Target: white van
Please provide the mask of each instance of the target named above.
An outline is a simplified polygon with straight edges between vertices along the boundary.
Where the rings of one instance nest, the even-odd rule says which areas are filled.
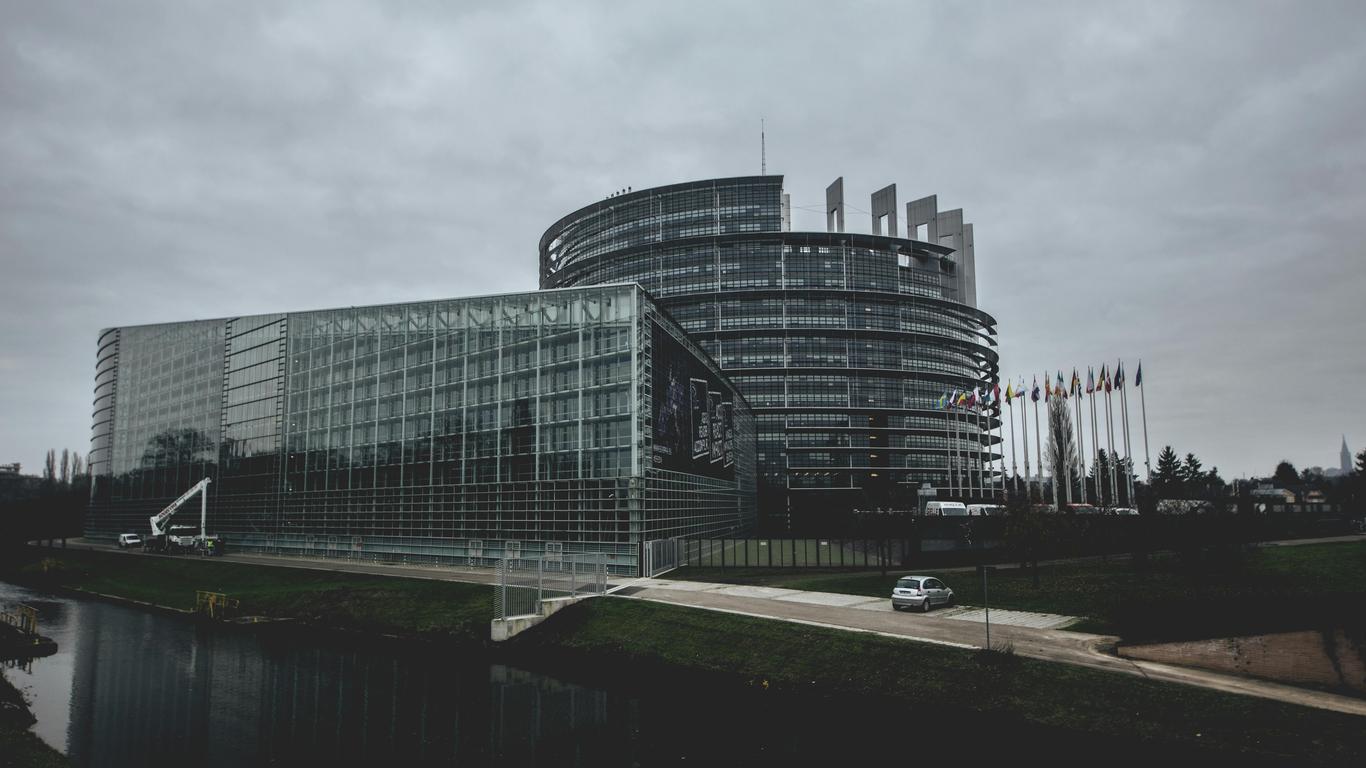
[[[966,506],[968,516],[998,516],[1006,514],[1005,506],[992,504],[975,504]]]
[[[925,515],[930,516],[968,516],[968,511],[966,505],[960,502],[944,501],[930,501],[926,503]]]

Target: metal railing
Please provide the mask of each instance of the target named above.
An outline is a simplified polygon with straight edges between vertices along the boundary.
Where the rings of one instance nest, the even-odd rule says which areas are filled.
[[[13,611],[0,612],[0,620],[27,635],[37,635],[38,630],[37,623],[37,609],[23,604],[19,604]]]
[[[501,558],[496,565],[497,580],[494,595],[494,620],[504,620],[510,617],[544,615],[544,601],[557,598],[603,595],[607,590],[607,567],[604,557],[596,555],[566,555],[562,553],[547,553],[546,556],[531,558]]]
[[[918,551],[918,543],[899,539],[760,539],[727,538],[723,539],[681,539],[680,565],[699,567],[729,567],[858,568],[894,566],[906,561],[913,550]]]

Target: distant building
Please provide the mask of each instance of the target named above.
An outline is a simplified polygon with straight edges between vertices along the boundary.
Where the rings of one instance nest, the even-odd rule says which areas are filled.
[[[1286,489],[1274,487],[1269,484],[1263,484],[1251,491],[1251,496],[1261,499],[1283,501],[1287,503],[1293,503],[1295,500],[1295,494],[1291,491]]]

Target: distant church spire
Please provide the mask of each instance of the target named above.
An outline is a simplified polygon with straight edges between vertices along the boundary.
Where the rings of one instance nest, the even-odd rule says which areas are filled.
[[[1348,475],[1353,471],[1352,456],[1347,445],[1344,434],[1342,440],[1340,459],[1341,463],[1341,470],[1344,475]]]

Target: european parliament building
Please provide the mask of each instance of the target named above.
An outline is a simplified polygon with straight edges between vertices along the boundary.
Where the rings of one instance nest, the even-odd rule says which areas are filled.
[[[90,467],[93,480],[86,534],[103,539],[148,529],[148,518],[207,476],[209,531],[250,552],[489,566],[505,555],[602,554],[616,573],[636,572],[644,542],[681,536],[718,537],[750,532],[761,513],[777,524],[868,507],[911,509],[923,482],[950,498],[972,499],[997,455],[994,418],[954,419],[937,403],[946,391],[991,387],[998,375],[994,318],[977,308],[972,226],[959,210],[939,211],[934,196],[906,203],[903,237],[894,185],[871,194],[871,233],[847,233],[842,179],[826,189],[826,232],[794,232],[781,175],[691,182],[616,195],[569,214],[546,230],[540,245],[540,292],[105,329],[99,336]]]
[[[614,572],[635,573],[642,541],[682,536],[721,536],[751,529],[755,518],[755,420],[749,404],[702,349],[636,284],[603,285],[507,295],[113,328],[99,335],[90,471],[94,479],[86,535],[111,542],[119,532],[146,532],[149,518],[201,479],[209,477],[208,528],[235,549],[305,556],[350,557],[421,563],[491,565],[503,555],[600,554]]]
[[[628,281],[642,285],[720,366],[755,410],[762,511],[776,519],[817,516],[857,508],[913,508],[922,482],[938,488],[942,497],[972,499],[973,483],[991,485],[991,462],[1000,455],[992,431],[1000,422],[988,416],[951,429],[939,398],[951,390],[990,389],[998,377],[995,319],[977,307],[973,229],[960,210],[939,211],[935,196],[905,204],[905,233],[900,232],[895,184],[870,195],[870,234],[846,233],[843,179],[829,185],[825,199],[826,232],[791,232],[790,204],[780,175],[689,182],[617,195],[569,214],[549,228],[540,241],[540,276],[543,289]]]

